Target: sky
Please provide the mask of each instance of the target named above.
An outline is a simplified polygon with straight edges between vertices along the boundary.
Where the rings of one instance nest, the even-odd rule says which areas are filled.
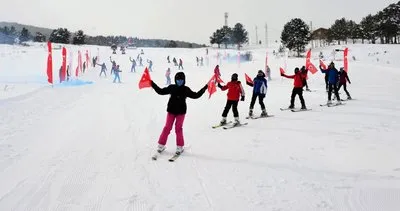
[[[0,21],[15,22],[54,29],[59,27],[67,28],[71,31],[83,30],[87,35],[120,35],[144,38],[153,38],[179,40],[204,44],[209,44],[209,38],[216,29],[223,26],[225,21],[224,12],[228,12],[228,25],[232,27],[238,22],[242,23],[249,33],[250,42],[255,43],[257,34],[260,41],[265,42],[265,25],[268,25],[268,42],[280,41],[280,34],[285,23],[294,18],[301,18],[307,23],[312,22],[312,28],[329,27],[337,19],[344,17],[358,22],[364,17],[370,13],[374,14],[390,4],[399,1],[387,0],[337,0],[333,1],[309,0],[206,0],[199,1],[185,0],[113,0],[109,1],[95,0],[13,0],[9,1],[1,0],[0,7]]]

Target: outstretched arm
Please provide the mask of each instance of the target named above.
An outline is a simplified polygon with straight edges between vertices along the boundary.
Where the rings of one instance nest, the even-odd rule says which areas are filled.
[[[281,74],[281,76],[288,78],[289,78],[293,79],[295,76],[296,75],[287,76],[289,75]]]
[[[166,95],[170,94],[170,86],[163,88],[162,89],[152,81],[151,80],[151,85],[153,89],[154,89],[157,94],[162,95]]]
[[[246,81],[246,84],[251,87],[255,86],[254,85],[253,83]]]
[[[228,88],[228,86],[227,85],[223,86],[219,84],[221,83],[218,83],[218,87],[223,91],[227,90]]]
[[[208,87],[207,83],[202,89],[197,92],[193,92],[188,86],[186,92],[186,96],[193,99],[197,99],[201,97],[205,92]]]
[[[346,77],[347,81],[351,84],[350,80],[347,73],[346,72]]]

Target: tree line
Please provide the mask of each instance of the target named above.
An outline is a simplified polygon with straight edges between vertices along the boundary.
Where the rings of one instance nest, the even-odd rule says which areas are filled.
[[[228,26],[224,26],[219,29],[216,30],[210,37],[210,43],[213,44],[217,44],[219,49],[222,43],[225,45],[225,49],[229,45],[235,44],[239,50],[243,44],[248,43],[249,39],[248,38],[248,33],[244,27],[242,23],[236,23],[234,27],[232,28]]]
[[[332,24],[330,28],[326,30],[322,36],[311,33],[310,28],[301,18],[294,18],[284,25],[284,28],[281,34],[281,41],[284,47],[297,52],[300,57],[300,52],[304,52],[306,45],[313,39],[323,39],[328,45],[337,43],[338,44],[344,43],[347,44],[350,39],[354,44],[358,39],[364,44],[366,40],[367,42],[375,45],[378,39],[381,44],[400,44],[400,2],[391,4],[375,14],[369,14],[358,23],[352,20],[349,20],[345,18],[338,19]]]
[[[55,43],[69,44],[80,45],[86,44],[91,45],[108,46],[117,45],[123,45],[125,46],[131,44],[131,46],[140,47],[155,47],[178,48],[192,48],[207,47],[204,45],[200,45],[200,44],[181,41],[170,40],[156,39],[142,39],[137,37],[115,36],[91,36],[85,35],[84,30],[79,30],[74,33],[70,32],[67,28],[62,28],[54,29],[48,38],[40,32],[33,34],[27,29],[24,27],[19,33],[13,26],[9,27],[5,26],[6,27],[0,27],[0,34],[3,34],[13,39],[18,38],[20,42],[25,42],[31,40],[35,42],[45,42],[49,41]]]

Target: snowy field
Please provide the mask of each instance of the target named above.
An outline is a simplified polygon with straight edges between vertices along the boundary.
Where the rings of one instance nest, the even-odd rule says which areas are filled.
[[[400,79],[400,48],[395,45],[348,45],[350,58],[349,75],[351,82],[348,89],[355,100],[345,101],[346,105],[329,108],[318,106],[328,100],[322,73],[309,76],[309,87],[316,92],[304,92],[306,104],[312,111],[295,113],[278,109],[288,107],[294,80],[279,77],[279,66],[284,67],[284,59],[276,58],[270,53],[269,59],[272,75],[265,102],[269,113],[275,117],[246,121],[252,88],[245,85],[246,101],[239,104],[241,122],[249,122],[247,126],[227,130],[210,128],[220,121],[227,94],[219,90],[208,100],[208,93],[198,100],[187,99],[188,111],[184,125],[186,152],[174,163],[167,162],[176,149],[174,128],[170,135],[166,153],[157,161],[151,160],[166,117],[167,96],[159,96],[150,88],[139,90],[138,85],[143,69],[131,74],[129,56],[136,58],[140,51],[131,49],[124,55],[113,55],[108,47],[82,46],[81,51],[90,50],[92,57],[98,53],[110,71],[109,55],[121,66],[121,84],[113,83],[111,77],[99,77],[100,67],[91,68],[78,80],[93,83],[79,86],[54,84],[53,88],[47,84],[45,74],[47,58],[46,48],[37,44],[31,47],[0,46],[0,210],[161,210],[239,210],[282,211],[291,210],[308,211],[315,210],[396,211],[400,209],[400,105],[399,83]],[[206,84],[213,74],[216,50],[210,48],[210,66],[196,67],[195,56],[204,56],[206,49],[157,49],[145,48],[144,63],[147,58],[154,60],[154,71],[149,74],[159,86],[165,85],[166,56],[183,58],[188,87],[196,91]],[[264,69],[266,49],[253,49],[254,61],[240,64],[221,62],[222,79],[227,83],[232,73],[238,72],[241,82],[245,82],[244,73],[254,77],[259,69]],[[289,58],[286,62],[288,75],[292,73],[294,68],[305,64],[305,58],[297,59]],[[318,66],[318,53],[322,50],[327,58],[336,46],[313,50],[312,62]],[[53,50],[54,76],[61,65],[61,50]],[[77,47],[67,47],[74,52],[73,68],[77,63]],[[257,115],[262,111],[257,103],[254,110]],[[343,65],[343,61],[335,61],[338,68]],[[172,76],[178,69],[172,67]],[[297,97],[296,106],[301,106]]]

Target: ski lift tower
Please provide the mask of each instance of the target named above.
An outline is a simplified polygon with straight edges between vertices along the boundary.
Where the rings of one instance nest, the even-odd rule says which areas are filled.
[[[226,11],[224,15],[225,19],[225,26],[228,26],[228,14]]]

